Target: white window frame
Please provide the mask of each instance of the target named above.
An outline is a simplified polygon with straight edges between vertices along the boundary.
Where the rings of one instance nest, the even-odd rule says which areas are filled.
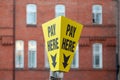
[[[102,24],[102,6],[100,5],[93,5],[92,9],[92,13],[93,17],[92,16],[93,24]]]
[[[77,44],[76,49],[74,56],[73,61],[71,65],[71,68],[79,68],[79,44],[78,46]],[[74,62],[76,63],[73,63]]]
[[[36,25],[37,21],[37,6],[34,4],[27,4],[26,9],[26,14],[27,12],[26,16],[26,20],[28,21],[26,21],[28,25]],[[33,18],[35,19],[30,19]]]
[[[61,16],[65,16],[65,7],[66,6],[59,4],[55,6],[55,17]]]
[[[93,44],[93,68],[95,68],[95,69],[102,69],[103,66],[103,63],[102,63],[102,44],[101,43],[95,43]],[[99,57],[99,60],[98,60],[99,62],[98,63],[96,62],[96,57]],[[97,65],[98,64],[98,65]]]
[[[24,41],[20,40],[16,40],[15,47],[15,67],[18,68],[24,68]],[[20,59],[21,57],[21,61]],[[18,58],[19,58],[19,59],[18,60]]]
[[[29,68],[36,68],[37,67],[37,42],[35,40],[30,40],[30,41],[28,41],[28,66]],[[33,55],[35,55],[33,56]],[[34,58],[33,58],[34,57]],[[33,60],[34,59],[34,60]]]
[[[45,51],[44,50],[45,54],[45,68],[49,68],[50,67],[49,64],[47,53],[46,48],[44,49]]]

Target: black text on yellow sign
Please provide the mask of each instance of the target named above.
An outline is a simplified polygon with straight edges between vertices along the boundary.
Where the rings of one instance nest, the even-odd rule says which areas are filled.
[[[70,40],[65,38],[63,38],[62,45],[62,49],[68,50],[69,51],[74,52],[75,45],[75,41]],[[77,28],[73,26],[68,24],[67,27],[66,32],[66,36],[68,36],[74,38],[75,33],[76,29]]]
[[[61,16],[59,17],[58,17],[43,24],[42,26],[44,34],[45,39],[45,43],[48,57],[50,66],[50,69],[53,71],[59,71],[68,72],[73,59],[75,50],[76,50],[76,46],[78,43],[79,38],[82,30],[82,25],[65,17]]]
[[[52,39],[47,41],[48,52],[49,51],[51,51],[59,48],[58,43],[58,38],[54,38]],[[55,35],[56,35],[56,24],[54,24],[49,26],[48,27],[48,36],[49,38]]]

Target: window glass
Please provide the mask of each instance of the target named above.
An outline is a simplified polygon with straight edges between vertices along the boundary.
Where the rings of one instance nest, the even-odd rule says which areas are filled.
[[[24,66],[24,41],[20,40],[17,40],[16,42],[16,46],[15,49],[16,47],[15,52],[15,60],[16,66],[15,64],[16,68],[23,68]]]
[[[102,6],[100,5],[93,5],[92,9],[93,19],[93,23],[96,24],[102,24]]]
[[[30,42],[29,40],[28,47],[29,47],[28,50],[29,50],[28,53],[28,64],[29,68],[36,68],[37,64],[36,66],[36,60],[37,56],[36,58],[37,54],[36,56],[37,45],[36,41],[32,40]]]
[[[96,44],[93,44],[93,68],[102,68],[102,44],[98,43],[94,43]]]
[[[55,17],[61,16],[65,16],[65,6],[63,5],[56,5],[55,8]]]
[[[28,4],[27,7],[27,24],[36,24],[36,16],[37,18],[36,14],[37,16],[37,12],[36,5],[35,4]]]
[[[74,56],[73,61],[71,65],[72,68],[78,68],[79,66],[79,61],[78,63],[79,59],[79,46],[77,44],[76,50]]]

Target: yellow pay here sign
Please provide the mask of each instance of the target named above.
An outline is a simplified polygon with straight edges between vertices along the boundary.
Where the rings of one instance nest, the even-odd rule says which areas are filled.
[[[44,31],[45,44],[47,52],[49,62],[51,71],[57,71],[68,72],[70,68],[74,55],[78,41],[80,37],[83,26],[83,25],[80,24],[65,17],[61,16],[59,17],[58,17],[47,22],[43,24],[42,23],[43,33]]]

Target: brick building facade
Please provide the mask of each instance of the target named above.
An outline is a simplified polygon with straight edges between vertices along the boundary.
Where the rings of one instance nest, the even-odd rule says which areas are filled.
[[[49,69],[48,62],[46,56],[44,41],[42,27],[41,28],[42,23],[43,23],[56,17],[60,15],[63,15],[84,25],[84,28],[82,32],[81,39],[79,40],[79,44],[77,49],[76,52],[75,58],[72,64],[70,72],[64,74],[64,79],[67,80],[101,80],[115,80],[116,78],[116,39],[115,10],[114,12],[116,3],[112,0],[99,1],[95,0],[75,0],[77,1],[71,0],[50,0],[52,1],[46,0],[47,1],[41,0],[24,0],[26,1],[20,0],[4,0],[0,1],[0,13],[1,11],[0,18],[0,80],[48,80],[49,74]]]

